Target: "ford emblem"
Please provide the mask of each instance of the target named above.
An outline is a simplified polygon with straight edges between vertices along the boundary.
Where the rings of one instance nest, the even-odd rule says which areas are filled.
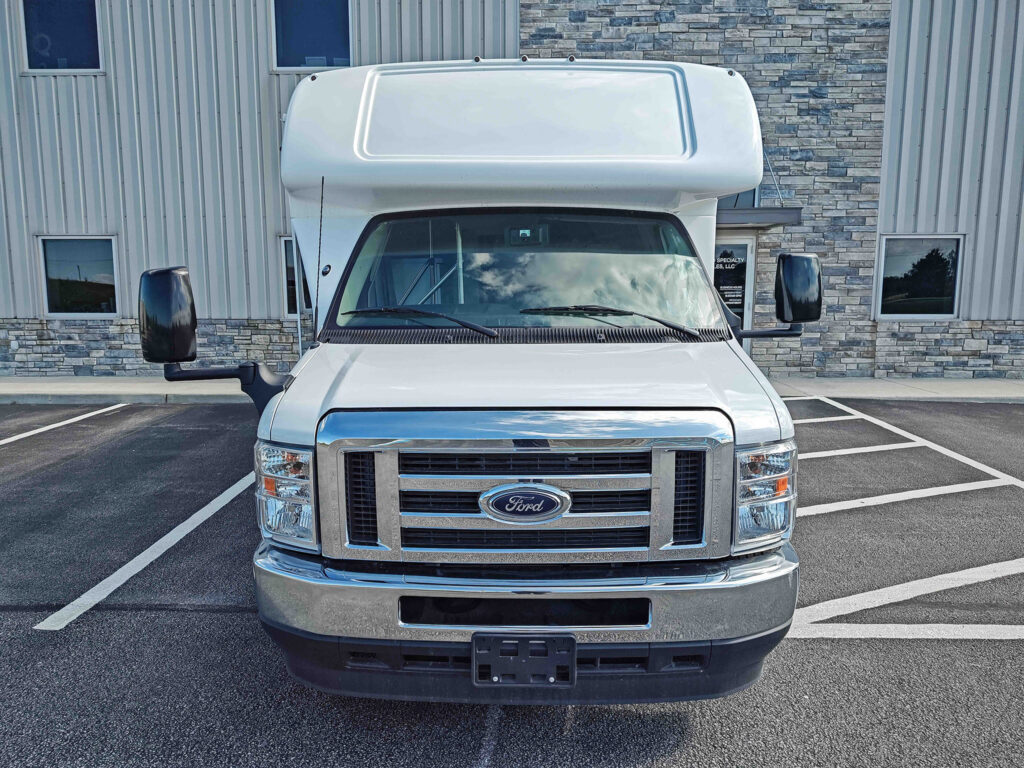
[[[480,510],[493,519],[515,523],[537,523],[551,520],[565,513],[571,505],[571,498],[569,494],[553,486],[542,484],[509,484],[493,488],[481,494],[479,500]]]

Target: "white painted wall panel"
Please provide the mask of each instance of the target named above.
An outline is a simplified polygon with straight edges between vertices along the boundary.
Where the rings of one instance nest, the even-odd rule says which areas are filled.
[[[960,313],[965,319],[1024,320],[1024,4],[1016,0],[903,0],[893,3],[880,208],[880,231],[884,234],[965,234]]]
[[[272,56],[273,0],[100,0],[99,29],[103,74],[22,75],[23,34],[17,0],[0,3],[0,317],[34,317],[44,312],[37,237],[44,235],[115,235],[122,315],[134,315],[139,274],[147,267],[185,263],[191,270],[199,315],[218,318],[282,317],[284,313],[279,237],[290,232],[280,173],[281,118],[301,74],[274,71]],[[514,0],[352,0],[351,15],[353,64],[518,55],[518,2]]]

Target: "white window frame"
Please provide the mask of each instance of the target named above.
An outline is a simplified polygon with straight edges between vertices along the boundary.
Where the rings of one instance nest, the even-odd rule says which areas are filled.
[[[69,235],[36,235],[38,257],[37,261],[40,283],[40,299],[43,310],[42,317],[56,319],[116,319],[124,316],[121,304],[122,295],[120,281],[117,239],[115,235],[86,235],[73,234]],[[109,240],[111,244],[112,265],[114,280],[115,312],[111,313],[67,313],[51,312],[49,308],[44,243],[49,240]]]
[[[332,65],[324,66],[303,66],[297,67],[279,66],[277,61],[276,6],[277,0],[268,0],[268,13],[270,33],[271,73],[290,73],[309,74],[337,69],[343,69],[353,66],[352,59],[354,44],[353,3],[358,0],[346,0],[349,24],[348,34],[349,38],[349,64],[336,66]]]
[[[24,0],[16,0],[16,12],[18,25],[19,39],[18,44],[21,50],[21,76],[35,77],[77,75],[106,75],[102,28],[103,30],[103,17],[101,8],[104,0],[95,0],[97,46],[99,63],[98,68],[92,69],[86,68],[64,69],[34,69],[29,66],[27,30],[27,21],[24,11]]]
[[[878,238],[874,274],[873,308],[874,320],[882,322],[915,321],[921,320],[936,321],[947,321],[960,319],[962,288],[963,265],[966,257],[966,238],[964,233],[880,233]],[[882,314],[881,307],[884,270],[885,243],[892,239],[954,239],[958,241],[958,255],[953,314]]]
[[[283,310],[282,317],[286,319],[297,319],[305,312],[312,312],[312,306],[305,306],[304,295],[302,288],[305,277],[301,264],[301,259],[294,235],[279,236],[280,246],[281,282],[282,288]],[[287,258],[287,242],[292,242],[292,251],[296,273],[296,299],[297,313],[288,313]]]

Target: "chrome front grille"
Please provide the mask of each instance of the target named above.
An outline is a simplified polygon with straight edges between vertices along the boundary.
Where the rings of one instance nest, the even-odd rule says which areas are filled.
[[[682,411],[503,411],[387,412],[338,412],[327,415],[318,431],[317,464],[321,537],[325,556],[349,559],[446,563],[559,563],[725,557],[731,532],[733,447],[730,423],[721,413]],[[479,506],[480,493],[512,483],[548,484],[571,496],[571,508],[559,517],[538,523],[510,522],[487,515]]]

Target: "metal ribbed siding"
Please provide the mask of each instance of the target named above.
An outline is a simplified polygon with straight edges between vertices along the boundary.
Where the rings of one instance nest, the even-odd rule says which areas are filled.
[[[1017,0],[979,0],[975,3],[949,0],[904,0],[893,4],[880,207],[880,232],[903,234],[964,233],[961,316],[966,319],[1024,319],[1024,47],[1024,5]]]
[[[122,315],[134,315],[139,273],[157,265],[187,264],[192,274],[198,312],[203,318],[279,318],[284,312],[279,236],[290,231],[279,173],[281,118],[301,74],[272,72],[272,6],[269,0],[100,0],[99,34],[104,75],[22,75],[23,31],[17,2],[2,3],[0,17],[0,317],[34,317],[44,313],[37,235],[115,235],[120,285],[119,306]],[[518,3],[512,0],[419,0],[414,2],[354,1],[351,8],[352,54],[354,64],[426,59],[513,56],[518,53]]]
[[[352,60],[355,65],[404,61],[465,59],[479,55],[484,58],[497,58],[517,55],[519,42],[518,2],[498,0],[359,0],[352,5]]]

